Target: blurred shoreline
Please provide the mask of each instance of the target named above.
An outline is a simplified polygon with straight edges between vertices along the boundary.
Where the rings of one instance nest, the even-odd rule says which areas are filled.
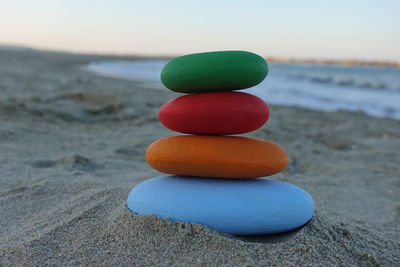
[[[343,60],[335,59],[310,59],[306,58],[302,59],[287,58],[271,57],[266,57],[268,61],[272,63],[289,64],[313,64],[326,65],[349,66],[364,66],[387,67],[391,67],[400,68],[400,62],[393,61],[377,60],[369,60],[347,59],[341,59]]]
[[[391,67],[373,67],[347,66],[308,64],[282,64],[269,62],[269,73],[266,79],[253,87],[241,91],[250,93],[259,97],[269,104],[288,106],[298,106],[318,110],[331,111],[344,110],[364,112],[369,115],[377,117],[386,117],[400,120],[400,69]],[[92,62],[82,68],[104,76],[136,81],[140,81],[147,84],[149,88],[156,88],[162,90],[167,90],[160,80],[160,73],[169,60],[165,59],[137,59],[133,60],[109,60]]]

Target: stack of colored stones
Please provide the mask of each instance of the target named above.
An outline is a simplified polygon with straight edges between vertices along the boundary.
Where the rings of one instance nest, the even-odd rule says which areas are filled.
[[[156,170],[169,174],[147,180],[137,185],[130,193],[127,203],[128,209],[137,214],[154,215],[176,221],[201,224],[216,230],[236,235],[270,234],[290,231],[307,223],[313,217],[314,205],[312,197],[304,190],[288,183],[260,177],[273,175],[283,170],[288,164],[287,154],[279,145],[269,141],[248,137],[230,136],[251,132],[265,124],[269,117],[269,109],[263,100],[251,94],[233,91],[253,87],[263,81],[268,72],[268,65],[263,58],[253,53],[241,51],[224,51],[186,55],[170,61],[162,70],[161,79],[164,85],[173,91],[186,94],[170,101],[163,105],[159,114],[160,121],[171,130],[190,135],[182,135],[162,138],[149,145],[146,155],[148,163]]]

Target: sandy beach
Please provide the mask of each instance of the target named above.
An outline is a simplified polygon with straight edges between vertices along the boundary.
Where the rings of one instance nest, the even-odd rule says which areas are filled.
[[[271,119],[262,128],[248,135],[277,142],[289,153],[289,167],[272,178],[300,186],[312,195],[316,203],[316,213],[311,222],[301,229],[285,234],[265,236],[229,236],[199,225],[172,222],[151,216],[137,216],[126,210],[125,203],[128,193],[138,182],[160,175],[148,166],[145,160],[146,147],[156,139],[176,134],[162,126],[157,117],[161,105],[179,94],[153,89],[143,83],[102,76],[82,70],[85,64],[98,60],[131,59],[135,58],[33,51],[0,51],[0,163],[0,266],[26,265],[31,266],[59,265],[72,266],[257,266],[400,266],[400,121],[370,117],[361,113],[344,111],[325,112],[293,107],[271,106]]]

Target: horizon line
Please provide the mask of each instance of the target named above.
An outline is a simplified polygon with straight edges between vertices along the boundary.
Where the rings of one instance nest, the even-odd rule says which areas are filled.
[[[269,55],[271,56],[260,55],[271,63],[294,64],[302,64],[300,63],[309,64],[336,65],[351,66],[371,66],[394,67],[400,67],[400,60],[372,59],[349,58],[343,59],[334,58],[302,57],[291,56],[285,57]],[[77,51],[65,49],[58,49],[42,47],[38,47],[21,44],[11,43],[0,43],[0,50],[19,51],[33,51],[44,52],[65,53],[81,55],[89,55],[123,57],[159,58],[166,59],[170,59],[186,55],[186,54],[175,53],[168,54],[164,53],[156,54],[151,54],[136,52],[105,52]],[[245,50],[228,50],[226,51],[243,51]]]

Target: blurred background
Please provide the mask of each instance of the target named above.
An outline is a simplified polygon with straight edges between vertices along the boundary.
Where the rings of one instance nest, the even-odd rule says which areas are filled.
[[[206,1],[138,1],[118,0],[114,1],[42,0],[0,0],[0,41],[3,50],[39,49],[85,53],[146,56],[154,59],[128,61],[124,60],[93,62],[86,66],[89,70],[126,79],[140,79],[159,89],[163,88],[159,81],[159,73],[169,58],[189,53],[219,50],[246,50],[265,56],[270,62],[270,73],[265,82],[249,91],[275,104],[304,106],[310,108],[324,110],[335,110],[342,109],[365,112],[374,116],[400,119],[400,20],[399,16],[400,2],[395,0],[369,1],[354,0],[348,1],[240,1],[234,0]]]

